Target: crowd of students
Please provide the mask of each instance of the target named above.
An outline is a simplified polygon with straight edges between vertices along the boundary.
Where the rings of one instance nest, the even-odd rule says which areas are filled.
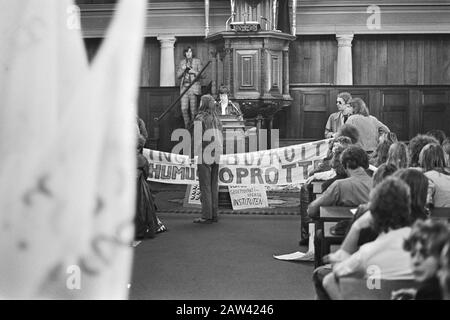
[[[357,98],[353,99],[349,93],[340,93],[337,100],[338,112],[330,116],[324,135],[333,139],[328,155],[321,165],[312,173],[309,181],[323,180],[323,193],[309,204],[302,216],[302,237],[306,239],[308,224],[315,223],[319,226],[319,211],[321,206],[341,206],[358,208],[353,220],[340,222],[330,232],[346,236],[339,250],[323,257],[321,250],[322,230],[316,228],[314,243],[316,267],[313,274],[313,281],[318,299],[344,299],[339,279],[350,278],[368,279],[375,266],[379,272],[380,280],[413,280],[414,286],[393,292],[392,299],[450,299],[450,275],[449,262],[450,233],[448,224],[433,218],[433,208],[450,207],[450,141],[441,130],[434,130],[424,134],[419,134],[408,142],[400,142],[390,129],[370,114],[364,100]],[[311,190],[310,185],[306,184],[303,190]]]

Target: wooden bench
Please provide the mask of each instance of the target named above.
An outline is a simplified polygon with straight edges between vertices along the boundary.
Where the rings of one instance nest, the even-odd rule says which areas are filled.
[[[444,222],[449,222],[450,220],[450,206],[449,208],[445,207],[441,207],[437,208],[434,208],[431,212],[430,218],[434,220],[436,220]]]
[[[324,222],[323,225],[323,235],[321,243],[322,247],[321,251],[322,253],[322,257],[330,253],[331,253],[331,246],[334,245],[341,245],[345,237],[332,234],[331,232],[331,228],[335,226],[338,222]]]

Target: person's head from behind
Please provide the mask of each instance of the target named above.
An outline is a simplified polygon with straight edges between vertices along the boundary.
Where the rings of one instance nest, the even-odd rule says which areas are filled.
[[[365,102],[360,98],[353,98],[350,102],[350,108],[352,109],[352,113],[354,114],[358,114],[364,116],[369,116],[369,111]]]
[[[405,227],[409,225],[410,205],[411,200],[409,188],[407,184],[398,178],[392,177],[388,177],[373,189],[370,196],[370,208],[373,219],[373,229],[378,233],[388,232],[392,230],[396,230]]]
[[[340,146],[334,150],[332,159],[331,160],[331,166],[335,171],[337,176],[339,176],[343,177],[347,176],[347,173],[343,166],[341,162],[341,156],[345,149],[349,148],[348,147]]]
[[[409,155],[407,145],[401,142],[397,142],[392,144],[389,148],[387,159],[386,163],[390,163],[395,165],[400,169],[407,168],[409,165]]]
[[[392,142],[387,140],[383,140],[385,141],[380,142],[377,146],[375,154],[376,158],[376,162],[374,165],[377,167],[386,162],[388,157],[388,153],[389,149],[392,144]]]
[[[438,272],[438,276],[444,300],[450,300],[450,240],[448,240],[441,253],[440,258],[440,266]]]
[[[211,95],[207,94],[202,96],[200,101],[199,112],[209,113],[212,114],[216,112],[216,103],[214,99]]]
[[[373,176],[373,187],[375,187],[383,181],[387,177],[392,175],[397,171],[397,167],[395,165],[391,164],[381,164]]]
[[[341,156],[341,162],[345,170],[346,170],[348,174],[350,170],[355,170],[359,168],[366,169],[369,167],[369,163],[367,153],[361,148],[357,146],[350,146],[344,150]]]
[[[419,167],[419,156],[421,151],[424,146],[430,143],[434,143],[438,144],[438,141],[433,137],[426,135],[422,135],[420,134],[411,139],[409,145],[410,161],[410,165],[413,167]]]
[[[183,52],[184,57],[187,59],[192,59],[194,55],[193,52],[192,48],[190,46],[186,48],[185,48]]]
[[[349,124],[344,124],[339,130],[337,134],[337,137],[343,136],[347,137],[351,139],[352,144],[356,144],[358,142],[359,138],[359,133],[358,129],[354,126]]]
[[[434,137],[437,141],[441,146],[446,138],[446,134],[441,130],[435,129],[427,132],[426,135],[427,135]]]
[[[427,213],[426,206],[427,194],[429,183],[428,178],[421,171],[414,169],[402,169],[393,174],[394,176],[399,178],[405,182],[409,186],[411,195],[411,214],[410,219],[411,223],[412,223],[419,219],[427,219]]]
[[[419,155],[419,164],[422,169],[426,172],[428,171],[435,170],[439,172],[445,172],[445,167],[446,163],[444,153],[442,148],[439,144],[431,143],[423,147]]]
[[[334,153],[338,148],[342,148],[344,149],[348,147],[353,144],[352,140],[348,137],[346,136],[339,136],[334,139],[332,147],[332,152]]]
[[[344,111],[344,110],[349,103],[352,98],[351,94],[347,92],[341,92],[343,93],[339,93],[336,100],[336,104],[339,111]]]
[[[410,236],[404,241],[404,249],[410,253],[412,270],[415,277],[416,281],[423,282],[436,276],[439,268],[441,252],[449,239],[449,229],[445,224],[431,220],[421,221],[423,220],[418,220],[413,226]]]

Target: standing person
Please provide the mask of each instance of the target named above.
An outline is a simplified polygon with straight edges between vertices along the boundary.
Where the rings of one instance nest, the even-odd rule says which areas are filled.
[[[138,116],[136,117],[137,125],[137,130],[139,142],[139,146],[138,150],[142,155],[143,149],[148,139],[148,132],[146,128],[145,122]]]
[[[352,98],[351,94],[347,92],[342,92],[337,96],[336,105],[338,109],[338,112],[332,113],[329,117],[325,129],[325,138],[334,138],[336,134],[339,130],[345,123],[349,115],[350,114],[345,114],[345,110]]]
[[[350,106],[353,114],[349,118],[346,123],[352,125],[356,127],[359,133],[359,139],[358,143],[368,154],[372,154],[376,150],[378,143],[379,134],[380,130],[386,132],[390,132],[389,128],[382,123],[376,118],[370,115],[367,107],[365,103],[361,98],[355,98],[350,101]]]
[[[194,142],[194,155],[199,156],[198,165],[198,172],[201,195],[202,211],[202,216],[194,220],[194,223],[207,224],[214,222],[218,222],[218,199],[219,191],[218,180],[220,156],[223,150],[222,124],[216,113],[216,104],[214,98],[210,95],[206,95],[201,98],[199,112],[194,121],[194,126],[202,125],[202,140],[198,139]]]
[[[193,52],[191,47],[187,47],[183,52],[184,58],[180,62],[177,72],[177,78],[181,80],[180,85],[180,95],[193,83],[195,79],[203,68],[201,60],[193,57]],[[201,86],[200,79],[198,79],[181,99],[181,110],[184,118],[185,128],[189,128],[191,120],[195,118],[197,111],[197,98],[201,93]]]

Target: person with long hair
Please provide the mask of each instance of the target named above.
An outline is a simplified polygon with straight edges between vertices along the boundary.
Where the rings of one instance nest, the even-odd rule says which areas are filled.
[[[429,180],[430,183],[427,202],[434,207],[450,207],[450,172],[445,167],[445,156],[442,147],[438,144],[431,143],[425,146],[420,153],[419,158],[419,163],[423,171]]]
[[[180,62],[177,71],[177,78],[180,79],[180,94],[181,94],[192,85],[192,86],[181,99],[181,109],[185,125],[185,128],[189,128],[193,119],[194,119],[197,113],[197,98],[201,93],[201,83],[198,78],[196,82],[195,80],[203,68],[201,60],[195,57],[191,47],[187,47],[183,52],[183,58]]]
[[[210,95],[204,95],[201,99],[199,111],[194,121],[194,128],[198,125],[202,127],[202,139],[195,139],[194,144],[194,155],[198,156],[198,171],[202,208],[202,213],[201,217],[194,220],[194,223],[207,224],[218,221],[218,197],[219,193],[218,180],[220,156],[223,152],[223,147],[222,124],[217,114],[217,109],[215,99]]]
[[[350,101],[350,107],[348,107],[352,109],[352,114],[349,118],[346,123],[352,125],[356,127],[359,133],[359,139],[358,143],[364,150],[370,154],[376,150],[380,133],[380,132],[390,132],[389,128],[378,120],[376,117],[370,116],[369,111],[365,103],[361,98],[355,98]]]
[[[401,169],[408,168],[409,166],[409,157],[408,148],[405,143],[401,142],[396,142],[391,145],[389,149],[386,163],[392,164],[396,166],[397,168]]]
[[[428,219],[429,215],[428,209],[426,208],[427,194],[428,189],[429,185],[428,179],[421,171],[414,169],[411,168],[407,169],[402,169],[397,171],[394,176],[399,178],[406,182],[410,188],[411,196],[411,214],[410,219],[412,224],[413,223],[418,220],[424,220]]]
[[[410,140],[409,146],[410,162],[410,166],[413,167],[420,167],[419,162],[419,157],[420,153],[424,146],[431,143],[439,144],[438,140],[433,137],[428,135],[418,134]]]

